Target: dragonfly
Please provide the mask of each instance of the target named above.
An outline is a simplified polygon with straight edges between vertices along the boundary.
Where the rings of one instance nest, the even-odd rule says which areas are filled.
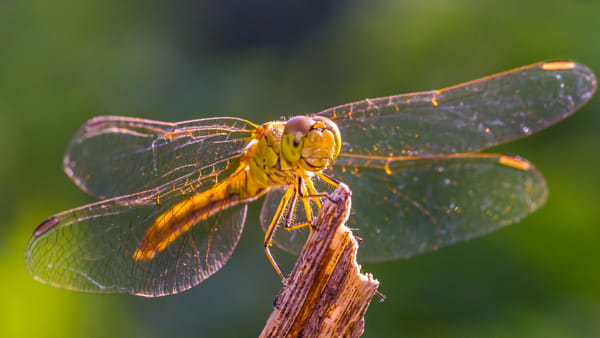
[[[410,257],[483,235],[523,219],[545,203],[548,189],[543,177],[533,164],[519,156],[482,152],[491,147],[531,135],[571,115],[593,96],[598,82],[588,67],[569,61],[553,61],[529,65],[443,89],[361,100],[307,115],[257,125],[239,117],[206,118],[176,123],[118,116],[102,116],[91,119],[74,134],[64,157],[64,170],[77,186],[101,201],[52,215],[35,229],[27,245],[25,259],[27,269],[34,279],[54,286],[83,292],[106,293],[124,292],[149,298],[182,292],[202,282],[225,265],[240,239],[249,203],[265,196],[259,222],[265,231],[264,250],[281,278],[285,279],[268,249],[272,243],[292,253],[298,253],[326,194],[341,181],[353,190],[353,212],[348,223],[362,239],[358,258],[364,262],[378,262]]]

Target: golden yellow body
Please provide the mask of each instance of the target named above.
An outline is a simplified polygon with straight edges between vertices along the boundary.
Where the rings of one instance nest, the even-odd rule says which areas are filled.
[[[517,156],[480,151],[529,136],[569,116],[592,98],[598,83],[590,68],[570,61],[538,63],[437,90],[366,99],[329,108],[318,113],[260,125],[236,117],[214,117],[174,123],[120,116],[99,116],[88,121],[74,135],[63,158],[64,171],[81,189],[104,200],[57,213],[39,224],[26,247],[26,268],[36,279],[60,287],[89,292],[122,292],[153,297],[177,293],[195,286],[222,267],[238,244],[250,202],[266,194],[261,215],[265,252],[283,281],[284,279],[269,250],[271,242],[290,252],[299,253],[306,233],[280,231],[274,240],[277,227],[290,230],[310,225],[325,193],[316,191],[315,180],[334,186],[342,181],[354,190],[351,225],[363,239],[360,259],[365,262],[377,262],[410,257],[474,238],[518,222],[544,204],[548,194],[546,181],[533,164]]]
[[[312,119],[305,117],[298,117],[285,122],[271,122],[261,125],[244,151],[238,170],[215,186],[173,206],[157,218],[152,226],[148,228],[133,256],[134,260],[151,260],[179,236],[190,229],[196,224],[206,219],[219,211],[237,204],[254,200],[274,187],[287,186],[288,190],[278,209],[265,238],[265,249],[269,258],[282,278],[283,278],[268,249],[276,225],[287,204],[295,202],[298,196],[305,199],[305,206],[308,221],[312,219],[306,198],[318,196],[309,178],[309,172],[318,172],[327,167],[339,152],[341,142],[337,126],[325,118]],[[297,227],[286,224],[289,228]],[[304,222],[301,226],[309,224]]]

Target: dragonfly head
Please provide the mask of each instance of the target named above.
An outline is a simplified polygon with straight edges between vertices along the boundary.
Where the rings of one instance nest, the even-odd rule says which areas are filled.
[[[298,116],[290,119],[285,125],[281,142],[281,153],[283,158],[292,165],[296,164],[306,170],[314,172],[325,169],[339,154],[341,147],[341,138],[339,130],[336,124],[327,118],[319,116],[312,118],[304,116]]]

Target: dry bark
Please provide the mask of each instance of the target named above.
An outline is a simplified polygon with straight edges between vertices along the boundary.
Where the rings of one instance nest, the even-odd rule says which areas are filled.
[[[286,284],[275,300],[275,308],[262,332],[260,337],[313,337],[317,336],[330,337],[359,337],[364,329],[364,314],[380,283],[369,274],[363,275],[356,261],[358,243],[350,231],[345,225],[351,209],[351,193],[346,185],[341,184],[324,204],[315,221],[310,235]]]

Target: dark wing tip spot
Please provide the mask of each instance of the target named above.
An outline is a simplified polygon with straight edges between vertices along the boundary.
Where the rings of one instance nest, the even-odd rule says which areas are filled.
[[[51,216],[40,224],[35,230],[33,234],[36,238],[44,234],[56,226],[60,222],[58,218],[55,216]]]

